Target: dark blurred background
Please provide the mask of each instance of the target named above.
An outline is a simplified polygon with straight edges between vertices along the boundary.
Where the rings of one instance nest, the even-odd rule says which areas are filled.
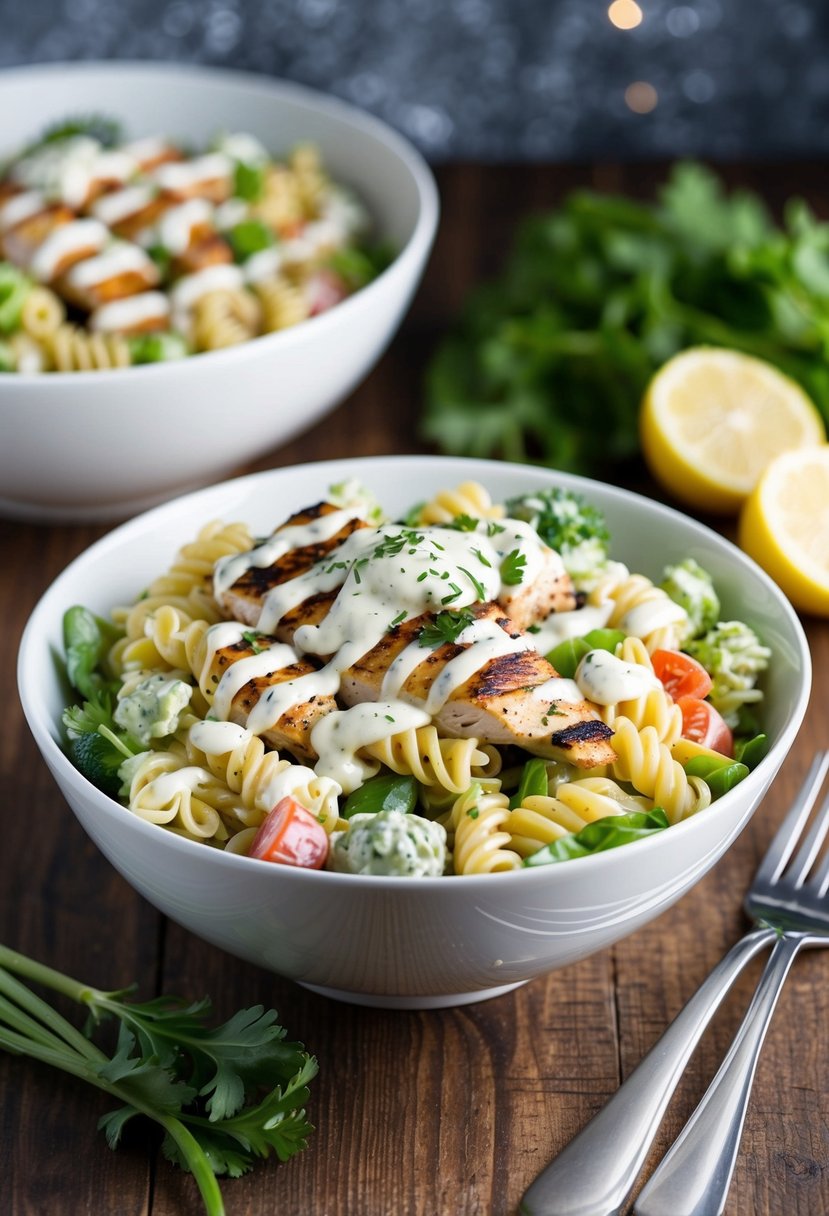
[[[0,0],[0,67],[48,61],[91,59],[154,59],[237,67],[318,86],[379,115],[413,139],[432,162],[469,159],[500,161],[631,159],[684,155],[744,159],[823,156],[829,149],[829,4],[826,0],[523,0],[29,0]]]

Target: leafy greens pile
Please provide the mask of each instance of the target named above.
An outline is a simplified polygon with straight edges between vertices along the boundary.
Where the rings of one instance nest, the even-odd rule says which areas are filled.
[[[102,992],[0,945],[0,1049],[34,1058],[84,1080],[113,1096],[120,1106],[99,1120],[111,1147],[116,1147],[129,1120],[140,1114],[155,1120],[164,1130],[163,1152],[170,1160],[194,1174],[208,1216],[225,1216],[217,1175],[239,1176],[274,1152],[283,1162],[304,1148],[312,1128],[304,1116],[309,1084],[318,1067],[299,1042],[288,1042],[274,1012],[257,1006],[241,1010],[217,1028],[208,1026],[209,1001],[188,1004],[174,997],[161,997],[142,1003],[129,1002],[124,991]],[[118,1018],[119,1031],[115,1050],[110,1056],[17,977],[33,980],[86,1007],[92,1027],[108,1016]]]
[[[731,347],[770,361],[799,382],[829,421],[829,224],[818,221],[801,200],[789,200],[782,227],[777,227],[758,196],[741,190],[727,195],[716,175],[696,163],[678,163],[655,204],[581,190],[570,195],[558,210],[525,220],[500,279],[475,290],[457,327],[439,347],[428,369],[422,434],[447,453],[534,461],[583,472],[597,472],[638,452],[637,419],[643,392],[654,371],[678,351],[697,344]]]

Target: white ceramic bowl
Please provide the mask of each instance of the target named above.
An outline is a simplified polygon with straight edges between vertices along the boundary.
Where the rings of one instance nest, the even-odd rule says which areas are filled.
[[[581,958],[629,934],[675,902],[713,866],[747,822],[793,741],[807,705],[811,673],[809,649],[797,617],[776,587],[749,559],[708,529],[663,506],[615,488],[539,469],[480,461],[415,457],[383,457],[295,467],[241,478],[177,499],[117,528],[74,561],[45,594],[30,618],[19,652],[19,687],[25,713],[41,752],[82,825],[114,866],[156,907],[198,935],[224,949],[327,994],[366,1004],[412,1008],[454,1005],[491,996]],[[560,484],[578,489],[605,512],[612,530],[614,554],[635,569],[657,577],[667,562],[692,555],[711,572],[722,594],[724,613],[750,620],[773,651],[764,718],[774,746],[743,783],[695,817],[646,840],[577,861],[496,875],[412,880],[297,870],[224,853],[189,841],[143,821],[90,785],[73,767],[61,750],[60,714],[66,701],[54,658],[61,650],[61,614],[78,601],[101,613],[130,600],[209,519],[246,520],[257,533],[268,533],[287,513],[323,498],[327,487],[349,475],[359,478],[393,514],[440,489],[472,477],[485,483],[496,500],[543,485]]]
[[[106,372],[0,376],[0,514],[31,520],[117,520],[172,495],[230,474],[244,462],[295,436],[340,402],[374,365],[398,326],[422,274],[437,226],[438,200],[432,172],[412,146],[383,123],[343,103],[306,88],[239,73],[169,65],[83,63],[0,72],[0,110],[4,114],[0,155],[12,154],[50,124],[69,115],[106,114],[121,121],[129,138],[161,132],[202,145],[219,130],[249,131],[277,154],[301,139],[316,142],[334,179],[353,187],[368,206],[379,233],[400,251],[392,265],[366,288],[329,311],[295,327],[236,347],[171,363]]]

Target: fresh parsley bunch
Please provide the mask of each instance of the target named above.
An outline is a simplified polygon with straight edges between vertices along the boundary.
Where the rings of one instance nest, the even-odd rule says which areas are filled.
[[[98,1122],[112,1148],[118,1145],[125,1125],[138,1114],[154,1119],[164,1131],[163,1152],[168,1159],[194,1174],[208,1216],[223,1216],[225,1211],[216,1176],[238,1177],[274,1152],[283,1162],[304,1148],[312,1128],[305,1116],[309,1082],[317,1073],[317,1064],[300,1043],[287,1041],[274,1011],[258,1006],[240,1010],[220,1026],[209,1026],[210,1003],[206,999],[191,1004],[167,995],[142,1003],[129,1002],[126,991],[102,992],[0,945],[0,1047],[14,1054],[27,1055],[89,1082],[113,1096],[120,1104]],[[17,977],[25,977],[73,999],[87,1009],[92,1029],[105,1018],[117,1017],[120,1027],[115,1051],[109,1056]]]
[[[678,351],[697,344],[731,347],[768,360],[799,381],[829,420],[829,224],[818,221],[801,201],[789,201],[781,228],[775,225],[759,197],[741,190],[726,194],[717,176],[697,163],[678,164],[655,204],[583,190],[570,195],[558,210],[528,219],[519,230],[515,246],[498,281],[482,286],[471,295],[458,325],[438,349],[428,368],[422,433],[443,451],[481,457],[495,456],[596,473],[638,451],[638,413],[645,387],[656,369]]]

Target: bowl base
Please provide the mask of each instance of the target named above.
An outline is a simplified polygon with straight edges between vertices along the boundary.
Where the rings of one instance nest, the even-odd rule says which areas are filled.
[[[360,1005],[366,1007],[416,1011],[456,1007],[488,1000],[508,993],[520,987],[528,981],[523,981],[466,993],[417,996],[376,995],[332,988],[296,981],[303,987],[319,995],[346,1003]]]

